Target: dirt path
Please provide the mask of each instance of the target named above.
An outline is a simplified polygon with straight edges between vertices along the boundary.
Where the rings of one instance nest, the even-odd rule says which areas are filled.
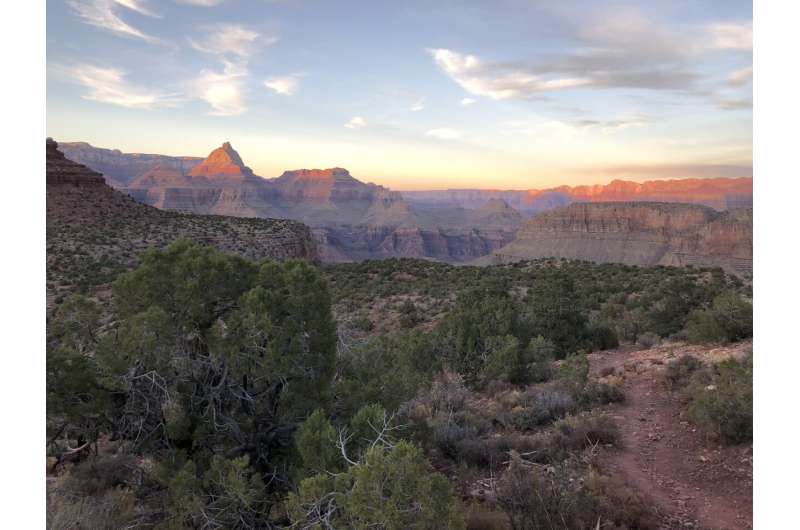
[[[623,449],[605,453],[600,461],[612,471],[619,473],[634,487],[649,496],[663,516],[663,528],[674,529],[691,528],[713,530],[744,530],[752,527],[752,446],[721,447],[709,441],[683,417],[684,406],[679,394],[668,391],[661,384],[660,371],[669,359],[688,353],[706,361],[741,355],[750,347],[751,343],[740,343],[726,348],[711,349],[693,346],[675,345],[640,351],[615,350],[590,356],[593,372],[604,373],[612,369],[625,374],[626,402],[609,408],[609,412],[616,420],[622,433]]]

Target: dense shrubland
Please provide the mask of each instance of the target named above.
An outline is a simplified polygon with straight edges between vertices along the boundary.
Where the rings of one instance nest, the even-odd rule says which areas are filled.
[[[743,360],[732,358],[707,366],[692,356],[684,356],[668,364],[664,376],[668,388],[682,393],[687,401],[688,417],[710,437],[726,444],[753,442],[753,360],[751,351]]]
[[[670,337],[701,342],[718,342],[742,339],[752,334],[752,287],[736,276],[727,275],[719,268],[640,267],[620,264],[596,264],[588,262],[548,259],[487,267],[456,266],[414,259],[391,259],[333,266],[326,268],[338,321],[348,330],[358,334],[374,334],[399,328],[401,316],[413,303],[415,328],[428,330],[445,319],[453,320],[452,309],[458,309],[464,319],[500,318],[504,311],[514,313],[518,321],[507,325],[519,331],[521,319],[528,328],[520,332],[533,336],[542,335],[556,345],[558,358],[579,349],[610,348],[621,342],[652,344]],[[713,320],[713,333],[695,330]],[[479,298],[478,307],[469,307]]]
[[[602,406],[625,399],[618,379],[591,377],[586,353],[628,342],[657,341],[676,336],[701,341],[733,341],[753,333],[747,287],[738,280],[711,269],[643,268],[550,260],[486,268],[458,267],[416,260],[394,260],[335,266],[322,271],[301,261],[256,263],[181,240],[164,250],[146,252],[135,270],[119,275],[113,283],[113,314],[107,317],[91,299],[77,295],[62,301],[48,326],[48,451],[61,473],[49,490],[48,514],[51,527],[66,527],[71,521],[92,520],[97,528],[149,525],[159,528],[583,528],[649,528],[655,524],[644,500],[595,468],[592,459],[598,447],[619,444],[619,431]],[[691,418],[718,437],[744,432],[747,419],[730,412],[743,410],[749,365],[712,367],[668,366],[666,379],[689,394]]]

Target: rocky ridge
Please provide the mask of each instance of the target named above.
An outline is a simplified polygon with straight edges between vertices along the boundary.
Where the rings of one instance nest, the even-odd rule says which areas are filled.
[[[417,257],[459,262],[471,260],[498,248],[512,240],[523,219],[507,205],[483,212],[472,212],[461,208],[426,211],[413,209],[401,194],[375,184],[362,182],[343,168],[291,170],[272,180],[256,176],[227,141],[188,170],[173,160],[170,164],[156,163],[121,188],[138,201],[165,210],[174,210],[202,214],[293,219],[312,226],[322,260],[335,262],[392,257]],[[102,158],[106,153],[102,151],[91,160]],[[141,158],[151,155],[129,155]]]
[[[501,263],[548,257],[578,259],[599,262],[616,262],[634,265],[670,265],[674,266],[697,265],[719,266],[728,271],[740,274],[752,273],[752,210],[735,210],[719,212],[705,206],[673,203],[619,202],[615,203],[578,203],[535,216],[520,229],[514,242],[481,261],[488,263]]]
[[[85,142],[61,142],[58,147],[68,159],[84,165],[104,175],[108,184],[114,187],[126,187],[137,177],[157,166],[162,168],[175,170],[185,175],[189,173],[193,167],[203,161],[203,157],[181,156],[172,156],[152,154],[132,153],[124,153],[116,149],[97,148]]]
[[[718,210],[751,208],[753,191],[752,177],[735,178],[690,178],[634,182],[617,179],[607,184],[574,186],[561,186],[547,189],[507,190],[458,189],[427,191],[404,191],[403,196],[413,204],[449,204],[469,208],[478,208],[488,200],[502,199],[521,213],[534,214],[565,206],[575,202],[615,202],[626,201],[649,202],[673,202],[705,205]]]
[[[254,219],[218,216],[205,216],[162,210],[137,202],[129,196],[108,186],[100,174],[67,158],[58,150],[56,142],[47,139],[47,220],[47,291],[49,308],[65,295],[77,291],[96,292],[103,289],[117,274],[134,266],[141,252],[152,247],[162,248],[180,237],[254,259],[282,259],[296,258],[317,261],[319,257],[309,228],[298,222],[280,219]]]

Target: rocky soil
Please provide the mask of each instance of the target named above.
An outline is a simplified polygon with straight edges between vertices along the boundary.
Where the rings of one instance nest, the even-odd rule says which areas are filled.
[[[738,446],[720,446],[700,433],[685,417],[685,406],[680,393],[667,390],[662,381],[662,373],[668,361],[689,354],[707,363],[718,362],[730,357],[742,358],[752,347],[751,340],[728,346],[712,348],[679,344],[670,344],[645,350],[634,351],[629,347],[589,355],[594,374],[602,375],[612,372],[624,378],[625,402],[608,408],[621,430],[623,448],[619,450],[604,450],[600,457],[601,465],[609,471],[620,475],[629,484],[649,497],[655,505],[662,519],[662,529],[744,530],[752,527],[752,496],[753,474],[752,445]]]

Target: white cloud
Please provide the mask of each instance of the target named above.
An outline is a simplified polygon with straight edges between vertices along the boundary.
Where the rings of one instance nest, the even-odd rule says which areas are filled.
[[[189,39],[190,44],[196,49],[205,53],[236,58],[246,60],[261,46],[269,45],[277,41],[277,37],[263,36],[257,32],[240,25],[226,24],[211,28],[211,35],[200,41]]]
[[[412,102],[409,108],[409,110],[413,112],[417,112],[425,109],[425,98],[421,97],[416,100]]]
[[[212,108],[211,115],[226,116],[240,115],[247,110],[245,99],[245,83],[248,76],[248,64],[250,57],[262,47],[267,46],[277,41],[277,37],[266,36],[240,25],[224,24],[210,28],[210,35],[202,40],[188,40],[196,50],[216,56],[223,62],[223,72],[204,70],[192,82],[191,91],[195,96],[206,101]]]
[[[646,116],[637,114],[617,119],[604,121],[587,119],[575,122],[574,125],[579,128],[597,130],[604,135],[614,134],[629,129],[639,128],[647,126],[652,120]]]
[[[469,106],[474,104],[477,100],[473,98],[465,97],[460,100],[460,105],[465,106]]]
[[[746,84],[752,80],[753,72],[753,67],[751,64],[750,66],[740,69],[734,72],[729,76],[728,80],[728,84],[735,87],[742,86]]]
[[[442,140],[459,140],[464,138],[464,134],[461,131],[449,128],[435,128],[437,129],[432,129],[425,132],[425,136],[434,138]]]
[[[141,39],[147,42],[158,42],[156,38],[128,24],[115,13],[115,7],[122,6],[144,15],[153,16],[158,16],[144,7],[142,2],[138,0],[67,0],[67,5],[87,23],[106,30],[123,36]]]
[[[88,89],[88,93],[82,96],[86,99],[130,108],[145,109],[174,106],[178,100],[175,95],[165,94],[133,85],[126,81],[126,73],[120,69],[97,67],[86,63],[62,69],[72,81],[81,85]]]
[[[753,44],[753,33],[752,22],[737,24],[725,23],[713,24],[709,26],[709,31],[711,35],[713,47],[720,49],[752,50]]]
[[[207,102],[212,108],[211,115],[222,116],[230,116],[239,115],[247,110],[244,95],[244,80],[247,75],[246,69],[230,62],[226,62],[222,73],[208,70],[204,70],[192,83],[191,92],[197,97]]]
[[[344,126],[347,128],[353,129],[362,128],[366,126],[367,124],[366,120],[360,116],[355,116],[348,121]]]
[[[142,1],[138,0],[113,0],[118,4],[143,15],[158,18],[161,16],[148,9],[144,6]]]
[[[578,87],[588,84],[589,80],[585,78],[559,78],[547,79],[520,69],[511,69],[505,72],[500,72],[489,65],[485,65],[480,59],[473,55],[465,55],[446,49],[431,49],[430,52],[438,66],[450,77],[471,94],[486,96],[496,100],[501,100],[528,96],[547,91]]]
[[[226,0],[177,0],[178,3],[186,4],[205,7],[213,7],[221,4]]]
[[[298,79],[296,76],[284,76],[282,77],[274,77],[264,81],[265,86],[273,90],[278,94],[285,95],[293,95],[297,89]]]

